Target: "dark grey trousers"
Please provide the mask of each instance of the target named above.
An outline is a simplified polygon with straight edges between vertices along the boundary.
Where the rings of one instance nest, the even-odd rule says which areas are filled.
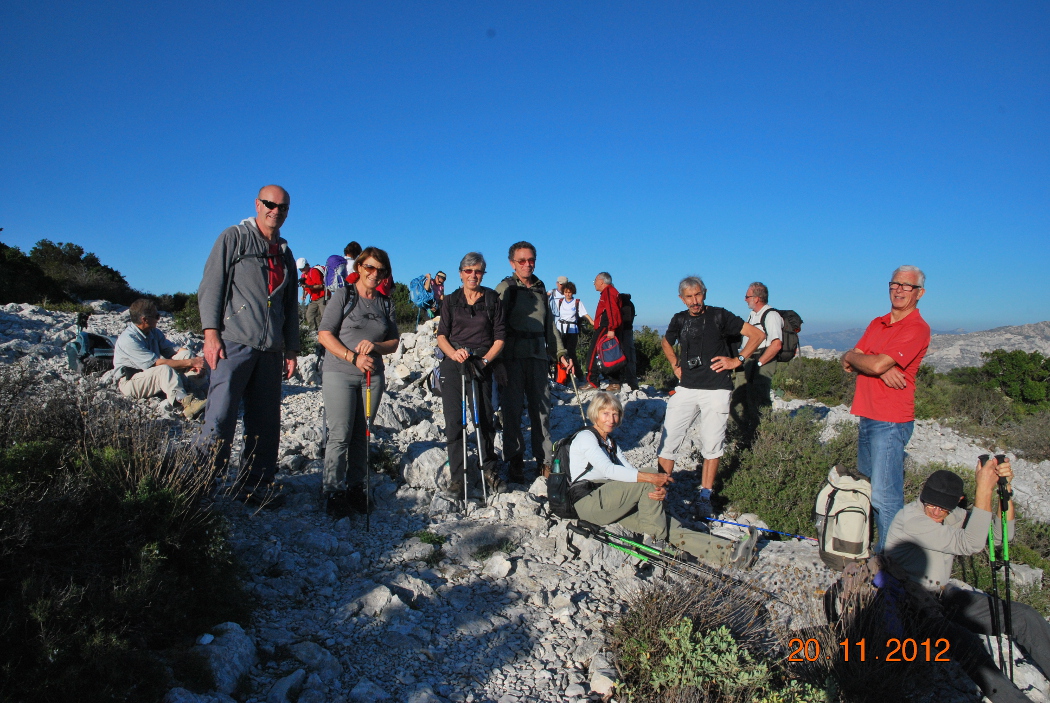
[[[992,625],[991,596],[980,592],[954,590],[941,599],[948,621],[954,626],[948,635],[952,650],[958,650],[959,656],[951,656],[960,662],[989,699],[996,703],[1013,702],[1022,703],[1029,700],[1001,672],[978,638],[973,633],[995,635]],[[1050,624],[1030,606],[1016,602],[1011,602],[1013,637],[1045,674],[1050,672]],[[1005,624],[1004,601],[996,600],[1001,622]]]
[[[244,401],[244,446],[238,480],[240,484],[250,489],[273,482],[275,477],[280,436],[281,391],[284,357],[281,352],[260,351],[241,344],[225,342],[226,358],[219,361],[216,369],[212,370],[204,424],[193,445],[200,454],[207,455],[214,451],[214,459],[220,470],[228,465],[240,403]]]

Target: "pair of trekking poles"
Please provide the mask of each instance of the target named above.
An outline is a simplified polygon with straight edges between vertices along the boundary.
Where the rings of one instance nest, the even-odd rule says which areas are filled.
[[[1014,661],[1011,642],[1013,638],[1012,617],[1012,603],[1008,531],[1008,506],[1010,498],[1006,488],[1007,482],[1005,477],[999,477],[997,484],[1001,525],[1001,533],[1002,545],[1000,558],[996,560],[996,551],[994,539],[994,523],[989,526],[988,541],[989,564],[991,572],[992,588],[992,605],[991,610],[992,626],[996,634],[1000,669],[1004,674],[1008,673],[1010,680],[1013,681],[1014,669]],[[1002,601],[1003,614],[1000,618],[999,606],[1000,600],[996,572],[1002,567],[1006,597]],[[1004,660],[1003,639],[1004,628],[1007,639],[1007,649],[1011,654]],[[982,466],[992,459],[989,455],[981,455],[978,460]],[[1005,455],[1000,454],[994,457],[1000,464],[1009,460]]]
[[[467,480],[469,459],[467,450],[468,432],[467,424],[468,416],[466,388],[466,377],[469,372],[471,378],[471,396],[479,470],[481,478],[483,502],[488,503],[487,486],[484,468],[483,448],[480,430],[480,415],[478,407],[478,379],[480,372],[471,362],[471,358],[480,359],[470,354],[460,367],[461,385],[461,393],[463,460],[464,509],[468,501],[469,481]]]

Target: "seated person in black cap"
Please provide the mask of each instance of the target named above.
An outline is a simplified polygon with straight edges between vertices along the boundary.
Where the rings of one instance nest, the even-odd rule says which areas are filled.
[[[938,598],[948,622],[935,623],[946,628],[945,636],[949,639],[953,660],[959,661],[988,698],[995,701],[1029,701],[1000,671],[973,633],[993,635],[992,597],[980,591],[969,591],[949,586],[954,557],[975,554],[987,545],[990,525],[994,527],[996,540],[1000,540],[1001,522],[993,511],[993,493],[1000,477],[1005,478],[1007,494],[1012,496],[1011,482],[1013,474],[1009,461],[999,464],[994,457],[977,467],[974,505],[970,512],[959,506],[965,494],[963,479],[951,471],[937,470],[926,481],[917,501],[910,503],[897,513],[888,532],[885,554],[906,572],[910,579]],[[1016,602],[1011,602],[1014,637],[1044,673],[1050,673],[1050,625],[1032,607]],[[1013,533],[1014,505],[1011,497],[1007,507],[1008,537]],[[1004,602],[996,599],[1000,621],[1005,622]]]

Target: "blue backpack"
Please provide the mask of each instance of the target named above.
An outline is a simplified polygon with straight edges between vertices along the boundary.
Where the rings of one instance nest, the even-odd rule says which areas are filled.
[[[327,258],[324,280],[326,291],[328,291],[329,296],[336,291],[346,286],[346,278],[348,274],[347,260],[342,255],[333,255]]]
[[[410,299],[413,304],[418,307],[428,307],[432,305],[434,298],[431,290],[427,290],[424,286],[426,276],[425,274],[415,278],[410,281],[409,286]]]

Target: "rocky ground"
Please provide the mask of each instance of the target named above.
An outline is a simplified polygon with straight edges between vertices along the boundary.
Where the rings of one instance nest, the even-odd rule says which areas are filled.
[[[278,510],[254,510],[220,498],[217,504],[229,517],[234,546],[247,568],[247,589],[259,604],[249,628],[229,623],[202,634],[197,650],[212,662],[218,688],[207,695],[173,689],[167,701],[230,701],[231,692],[240,700],[274,703],[336,701],[583,701],[607,692],[615,675],[604,650],[606,629],[633,593],[661,575],[639,567],[623,553],[579,537],[574,540],[583,553],[573,559],[566,545],[565,525],[544,517],[542,481],[462,508],[434,493],[447,484],[440,402],[425,390],[425,375],[433,366],[433,322],[404,337],[397,354],[388,358],[389,389],[375,420],[374,511],[367,529],[363,515],[334,521],[320,509],[320,464],[324,438],[316,359],[300,358],[301,375],[285,386],[279,479],[287,503]],[[754,570],[741,576],[773,591],[793,606],[774,609],[779,620],[790,628],[811,622],[818,595],[838,576],[823,566],[811,541],[763,542]],[[23,359],[65,374],[64,343],[73,337],[75,316],[23,305],[0,306],[0,357],[8,362]],[[634,465],[652,465],[667,396],[648,388],[621,393],[627,411],[617,437]],[[916,467],[935,461],[972,468],[978,454],[992,450],[933,422],[919,422],[907,452]],[[1050,463],[1016,463],[1018,499],[1026,514],[1050,521]],[[572,392],[555,391],[551,435],[562,437],[583,424]],[[932,700],[978,701],[975,688],[957,668],[948,667]],[[115,336],[128,323],[125,309],[98,302],[91,328]],[[687,470],[680,473],[667,504],[683,519],[698,476]],[[1050,685],[1033,666],[1020,665],[1017,679],[1034,701],[1047,700]],[[837,421],[852,421],[847,408],[818,407],[831,434]],[[159,325],[175,343],[199,346],[198,340],[172,332],[169,317]],[[683,451],[687,456],[700,442],[691,434]],[[169,414],[164,402],[149,400],[159,414]],[[792,409],[804,403],[777,401],[778,407]],[[737,538],[736,528],[726,527],[722,536]]]

